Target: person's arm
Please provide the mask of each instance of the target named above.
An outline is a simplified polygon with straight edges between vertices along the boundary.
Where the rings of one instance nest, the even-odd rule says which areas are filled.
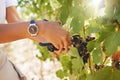
[[[8,23],[17,22],[23,21],[19,16],[17,12],[15,7],[13,6],[9,6],[11,7],[7,7],[6,10],[6,19]]]
[[[20,22],[22,23],[14,23],[4,24],[0,24],[0,43],[2,43],[14,41],[20,39],[26,38],[27,32],[27,27],[29,23],[25,22]]]
[[[36,23],[39,28],[39,32],[37,36],[35,37],[30,36],[27,31],[27,29],[29,25],[29,21],[27,22],[21,22],[21,20],[18,15],[16,9],[14,7],[10,7],[8,8],[7,9],[7,17],[6,17],[8,22],[11,22],[8,24],[0,24],[0,43],[3,43],[17,40],[26,38],[30,38],[30,39],[38,41],[36,42],[40,42],[42,41],[41,37],[47,40],[52,43],[55,47],[59,49],[58,53],[60,53],[64,47],[65,49],[66,53],[68,50],[68,46],[70,45],[71,41],[70,42],[70,37],[67,31],[65,31],[59,23],[55,22],[38,21]],[[15,23],[10,23],[13,22]],[[12,11],[14,12],[11,12]]]
[[[39,32],[37,36],[35,37],[33,37],[29,34],[28,33],[27,29],[29,25],[29,22],[20,22],[5,24],[0,24],[0,43],[3,43],[17,40],[26,38],[30,38],[30,39],[38,41],[36,42],[41,42],[41,41],[40,37],[43,37],[52,43],[57,48],[60,50],[61,53],[63,47],[64,48],[65,48],[66,51],[68,51],[68,47],[70,42],[70,38],[68,34],[68,32],[63,29],[62,28],[60,24],[59,26],[59,23],[54,22],[38,21],[35,23],[37,24],[39,28]]]
[[[8,23],[21,22],[23,21],[20,17],[17,11],[16,12],[16,7],[14,6],[10,6],[6,8],[6,19]],[[40,41],[42,42],[46,42],[47,40],[42,37],[40,37]],[[10,40],[10,41],[14,41],[12,40]],[[8,41],[9,43],[9,39]],[[21,28],[22,28],[22,27],[21,26]],[[17,39],[17,38],[16,37],[16,39]],[[19,39],[19,38],[18,37],[18,39]]]

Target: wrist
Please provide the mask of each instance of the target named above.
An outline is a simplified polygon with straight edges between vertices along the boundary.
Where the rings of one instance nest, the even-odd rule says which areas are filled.
[[[36,21],[32,20],[34,21],[31,20],[29,23],[28,30],[27,28],[29,35],[30,36],[34,38],[35,37],[39,37],[44,36],[46,29],[45,25],[46,27],[47,25],[46,26],[47,22],[48,21],[40,20]]]
[[[36,37],[38,34],[39,29],[37,25],[36,24],[35,20],[32,19],[29,24],[28,29],[27,28],[29,35],[31,35],[32,37]]]
[[[45,32],[45,27],[46,21],[40,20],[38,21],[36,21],[36,25],[37,25],[39,29],[38,34],[40,36],[44,36]]]

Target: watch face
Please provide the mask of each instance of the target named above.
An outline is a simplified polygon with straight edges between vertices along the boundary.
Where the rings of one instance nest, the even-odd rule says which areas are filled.
[[[29,32],[32,34],[36,34],[38,31],[38,30],[37,26],[33,25],[32,24],[29,28]]]

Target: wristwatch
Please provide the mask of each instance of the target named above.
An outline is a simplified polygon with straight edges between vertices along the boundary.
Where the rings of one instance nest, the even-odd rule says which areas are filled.
[[[36,26],[35,20],[31,20],[30,23],[30,25],[28,27],[28,33],[33,37],[37,36],[38,32],[38,29],[39,31],[37,24]]]

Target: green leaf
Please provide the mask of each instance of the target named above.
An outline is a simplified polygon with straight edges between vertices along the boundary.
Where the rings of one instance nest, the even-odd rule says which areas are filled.
[[[120,80],[120,71],[112,68],[113,67],[107,67],[103,68],[103,69],[96,72],[94,78],[94,80],[107,80],[105,79],[110,80]]]
[[[77,59],[72,59],[72,65],[74,66],[71,66],[75,69],[81,69],[83,66],[84,65],[81,59],[82,58],[75,58]]]
[[[82,72],[77,79],[78,80],[86,80],[86,76],[87,77],[85,72]]]
[[[69,14],[69,10],[66,6],[62,6],[61,9],[61,13],[59,17],[59,18],[63,25],[64,24],[65,24],[67,20]]]
[[[104,16],[102,17],[100,17],[96,18],[96,22],[99,24],[100,24],[104,25],[108,23],[109,19]]]
[[[75,5],[77,6],[72,6],[71,9],[70,16],[72,17],[85,17],[83,12],[83,8],[79,5]],[[78,1],[77,3],[79,4]],[[83,19],[84,19],[85,18],[83,18]]]
[[[59,58],[60,56],[60,61],[64,70],[70,70],[71,63],[70,62],[71,58],[70,60],[70,56],[66,55],[60,55]]]
[[[93,49],[92,55],[94,64],[95,63],[101,63],[102,61],[102,53],[100,47],[96,48],[94,51]]]
[[[120,32],[111,32],[111,34],[105,39],[104,43],[106,50],[106,54],[109,56],[115,52],[120,44]]]
[[[112,25],[114,24],[108,23],[109,24],[105,24],[103,28],[102,27],[99,33],[101,34],[99,34],[100,36],[98,40],[99,43],[103,41],[114,32],[115,32],[115,26]]]
[[[117,20],[120,24],[120,13],[119,15],[120,11],[120,5],[116,5],[115,7],[116,9],[114,17],[114,20]]]
[[[37,48],[40,52],[41,56],[38,55],[35,57],[39,58],[39,59],[44,61],[51,57],[51,55],[47,48],[45,47],[41,47],[37,42],[33,42],[36,44]]]
[[[115,1],[112,0],[105,0],[107,1],[106,5],[105,12],[107,15],[106,14],[107,17],[112,19],[114,15],[114,8],[115,10],[113,2]]]
[[[79,58],[80,57],[78,52],[77,49],[77,48],[72,47],[71,49],[70,47],[69,55],[76,58],[78,57]]]
[[[56,73],[57,77],[59,77],[61,79],[65,77],[66,75],[66,73],[62,70],[58,70]]]
[[[65,24],[69,15],[71,6],[72,4],[72,0],[65,0],[61,8],[60,7],[61,12],[59,18],[61,21],[63,25]]]
[[[57,0],[58,2],[62,4],[63,2],[64,4],[64,0]]]
[[[94,76],[91,74],[87,74],[87,79],[85,80],[94,80]]]
[[[95,47],[96,41],[90,41],[92,42],[88,42],[87,47],[87,49],[90,53]]]
[[[76,18],[73,18],[70,25],[72,29],[75,33],[79,33],[80,31],[80,29],[81,31],[84,25],[84,21],[78,17],[74,17]]]
[[[83,63],[82,59],[80,58],[75,58],[73,59],[72,60],[72,71],[73,69],[72,73],[75,75],[78,75],[76,74],[80,73],[80,71],[82,68],[84,64]]]
[[[87,30],[87,34],[95,33],[99,33],[100,31],[99,27],[95,26],[97,27],[89,27]]]
[[[91,20],[88,26],[87,27],[86,32],[87,30],[87,34],[95,33],[99,33],[101,29],[100,30],[101,26],[101,25],[96,22],[98,21],[94,20]]]

